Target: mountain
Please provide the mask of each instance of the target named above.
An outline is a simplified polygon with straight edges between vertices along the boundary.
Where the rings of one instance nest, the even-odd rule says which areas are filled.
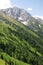
[[[23,9],[16,7],[12,7],[14,8],[9,8],[0,10],[1,11],[5,14],[6,14],[12,17],[17,20],[21,21],[22,22],[26,22],[30,20],[32,17],[35,21],[36,19],[38,23],[39,21],[42,25],[43,24],[43,20],[41,18],[32,16],[31,15],[29,12]]]
[[[31,29],[20,22],[8,15],[5,15],[1,10],[0,13],[0,64],[3,65],[43,65],[43,36],[42,38],[43,33],[42,32],[40,36],[39,34],[35,32]]]
[[[12,7],[14,8],[9,8],[1,10],[3,12],[6,14],[9,14],[7,15],[11,16],[17,20],[24,22],[22,21],[28,21],[31,16],[26,10],[16,7]]]
[[[42,25],[43,23],[43,19],[39,16],[40,17],[36,16],[33,16],[34,18],[38,20]]]
[[[29,13],[25,10],[17,7],[13,7],[13,8],[2,9],[1,12],[3,12],[5,14],[10,16],[18,21],[19,21],[28,27],[35,32],[40,35],[40,33],[43,34],[43,20],[42,20],[39,18],[35,18],[30,15],[30,13]],[[43,35],[42,36],[43,38]]]

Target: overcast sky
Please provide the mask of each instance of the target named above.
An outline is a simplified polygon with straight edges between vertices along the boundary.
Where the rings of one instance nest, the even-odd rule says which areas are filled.
[[[14,6],[16,6],[22,8],[26,10],[33,16],[38,16],[42,18],[43,18],[43,0],[0,0],[0,9],[4,9],[7,8]]]

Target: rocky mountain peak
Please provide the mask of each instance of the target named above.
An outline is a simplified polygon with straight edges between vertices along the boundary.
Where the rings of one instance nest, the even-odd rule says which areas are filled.
[[[16,19],[23,22],[26,21],[28,21],[31,16],[26,10],[16,7],[12,7],[14,8],[9,8],[1,10],[3,12],[6,14],[9,14],[7,15],[11,16]],[[21,19],[20,20],[20,18],[21,18]]]

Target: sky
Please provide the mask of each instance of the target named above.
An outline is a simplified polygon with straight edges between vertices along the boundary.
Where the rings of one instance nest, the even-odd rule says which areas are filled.
[[[0,9],[3,9],[11,7],[16,6],[23,9],[27,10],[33,17],[39,17],[43,19],[43,0],[0,0]]]

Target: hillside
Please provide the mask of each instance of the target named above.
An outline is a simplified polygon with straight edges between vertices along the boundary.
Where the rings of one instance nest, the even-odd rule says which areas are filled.
[[[1,65],[4,65],[2,64],[7,65],[43,65],[43,37],[30,29],[30,28],[24,25],[18,21],[17,21],[9,16],[4,14],[5,13],[0,12],[0,61]]]

